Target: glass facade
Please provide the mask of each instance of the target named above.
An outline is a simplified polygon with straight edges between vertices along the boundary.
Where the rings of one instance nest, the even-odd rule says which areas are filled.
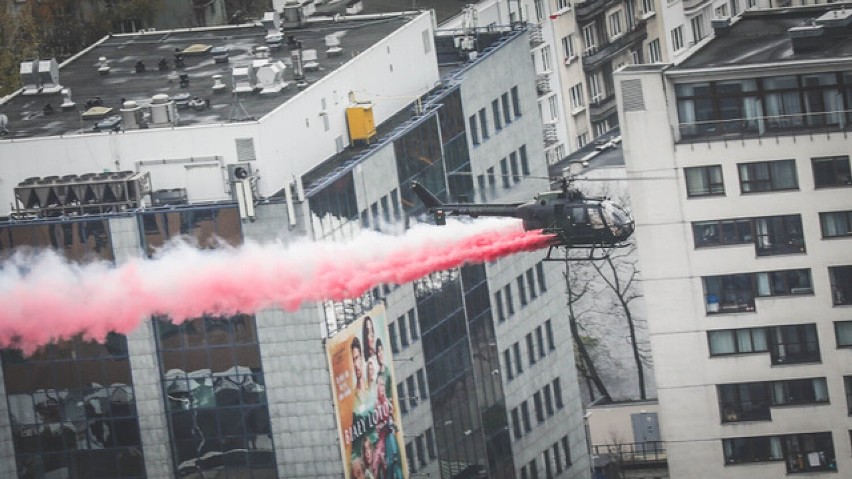
[[[251,315],[239,314],[231,317],[201,317],[174,324],[166,317],[154,318],[155,334],[173,460],[177,476],[199,478],[277,478],[277,471],[255,320]],[[203,208],[191,208],[175,211],[142,213],[139,218],[145,251],[150,255],[174,237],[183,237],[202,248],[215,248],[222,242],[235,246],[242,242],[241,223],[236,205],[217,205]]]
[[[17,350],[2,350],[2,362],[19,478],[55,478],[144,478],[145,472],[135,400],[125,335],[111,334],[103,344],[79,340],[67,341],[46,347],[27,359]]]
[[[24,357],[19,350],[7,349],[1,352],[4,380],[9,410],[18,476],[24,478],[54,477],[59,478],[145,478],[145,469],[126,336],[110,333],[103,343],[75,339],[46,346],[29,357]],[[114,260],[107,219],[99,219],[52,221],[0,227],[0,255],[6,256],[16,249],[53,249],[71,261]]]

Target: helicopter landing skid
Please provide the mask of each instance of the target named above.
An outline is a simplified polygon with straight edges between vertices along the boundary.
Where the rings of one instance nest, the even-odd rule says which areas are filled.
[[[562,262],[567,261],[598,261],[607,259],[609,256],[609,250],[617,248],[623,248],[630,245],[621,243],[623,244],[608,245],[606,250],[600,245],[590,246],[580,246],[558,245],[553,245],[549,247],[547,254],[543,260],[544,261]],[[579,249],[588,250],[588,255],[586,256],[570,257],[567,253],[569,249],[581,250]],[[554,250],[565,248],[566,252],[564,257],[552,257]],[[595,254],[596,250],[601,251],[600,255]]]

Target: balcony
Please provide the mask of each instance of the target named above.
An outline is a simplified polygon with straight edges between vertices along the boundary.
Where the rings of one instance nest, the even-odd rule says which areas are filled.
[[[589,19],[597,14],[604,12],[608,8],[617,4],[620,0],[590,0],[585,3],[575,5],[576,19],[578,24]]]
[[[593,449],[593,456],[600,457],[611,457],[622,469],[633,468],[665,467],[667,463],[667,455],[665,444],[660,441],[647,441],[649,442],[637,443],[613,444],[591,446]]]
[[[557,129],[555,124],[546,124],[543,129],[544,143],[545,148],[559,142],[558,136]]]
[[[601,66],[603,62],[610,59],[616,54],[633,45],[639,44],[640,50],[642,41],[647,38],[647,34],[646,21],[642,20],[635,25],[632,30],[626,32],[619,37],[604,45],[594,47],[585,51],[582,60],[584,68],[589,69],[595,69]]]
[[[539,24],[533,23],[528,24],[529,34],[529,39],[531,48],[533,48],[544,43],[544,39],[543,35],[542,26]]]
[[[608,96],[597,100],[593,98],[589,103],[590,118],[592,122],[603,120],[615,112],[617,105],[616,96],[612,94]]]
[[[539,97],[546,95],[552,91],[549,81],[549,74],[538,74],[536,78],[536,86]]]

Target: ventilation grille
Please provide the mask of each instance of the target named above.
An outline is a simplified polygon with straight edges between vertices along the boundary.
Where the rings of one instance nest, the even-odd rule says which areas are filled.
[[[624,111],[644,111],[645,109],[641,80],[637,79],[621,80],[622,99],[624,107]]]
[[[236,142],[237,155],[238,161],[252,161],[256,160],[255,150],[252,138],[239,138],[235,140]]]

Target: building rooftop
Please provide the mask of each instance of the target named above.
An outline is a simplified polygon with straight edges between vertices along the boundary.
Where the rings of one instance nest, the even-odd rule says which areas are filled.
[[[715,38],[669,72],[697,68],[713,68],[752,65],[844,57],[852,57],[852,9],[842,11],[843,5],[828,4],[814,6],[767,10],[751,10],[744,12],[740,20],[727,27],[717,28]],[[796,44],[794,49],[794,36]]]
[[[178,102],[179,125],[213,124],[260,118],[301,92],[293,80],[290,38],[300,42],[303,50],[316,50],[316,69],[304,72],[308,83],[313,83],[327,75],[410,20],[408,16],[388,16],[383,18],[361,19],[350,17],[343,21],[313,22],[299,28],[285,28],[281,48],[269,50],[270,61],[280,60],[288,65],[282,77],[288,84],[281,92],[270,94],[246,93],[237,95],[238,103],[233,100],[231,67],[251,65],[256,47],[265,46],[266,28],[259,24],[190,30],[139,32],[132,34],[110,36],[69,60],[59,70],[59,85],[70,90],[75,107],[67,110],[60,107],[64,100],[61,93],[27,95],[17,94],[0,106],[0,113],[8,118],[6,139],[62,135],[93,131],[97,121],[119,114],[124,100],[134,100],[141,106],[149,104],[154,95],[165,94],[174,99],[199,97],[202,103],[192,108]],[[325,40],[327,35],[336,35],[340,40],[341,54],[329,57]],[[99,103],[109,110],[94,118],[83,118],[89,106]],[[229,52],[228,62],[217,63],[210,50],[225,47]],[[221,75],[226,88],[216,94],[212,88],[215,74]],[[110,70],[105,76],[99,73],[100,57],[106,57]],[[176,68],[176,53],[182,53],[184,66]],[[180,75],[188,75],[188,84],[182,87]],[[145,72],[137,72],[137,64],[141,61],[145,66]],[[166,68],[159,70],[160,60],[165,60]]]

